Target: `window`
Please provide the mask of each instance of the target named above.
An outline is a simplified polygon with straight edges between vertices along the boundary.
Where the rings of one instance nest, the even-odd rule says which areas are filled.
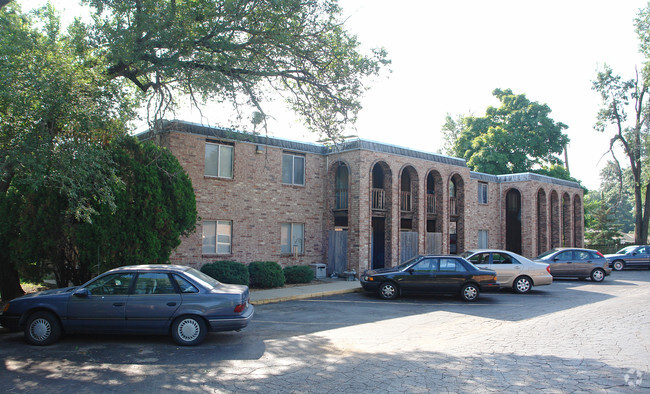
[[[478,230],[478,248],[481,249],[487,249],[488,247],[488,231],[486,230]]]
[[[479,204],[488,204],[488,184],[483,182],[479,182],[478,185],[478,200]]]
[[[437,260],[433,259],[424,259],[412,267],[413,271],[416,272],[423,272],[428,273],[432,271],[437,271],[438,269],[438,264]]]
[[[573,259],[573,252],[571,251],[566,251],[561,253],[560,253],[554,257],[558,260],[563,261],[568,261]]]
[[[161,273],[150,272],[146,273],[140,273],[136,281],[134,294],[140,295],[147,294],[175,294],[176,291],[167,273]]]
[[[202,248],[202,254],[231,254],[232,221],[203,221]]]
[[[99,278],[87,286],[87,289],[91,295],[127,295],[131,281],[134,275],[133,273],[116,273]]]
[[[295,253],[302,254],[304,251],[304,224],[290,223],[283,223],[281,226],[281,254],[291,254]]]
[[[226,178],[233,178],[233,146],[211,143],[206,143],[205,148],[205,175],[210,176]]]
[[[439,263],[440,271],[441,272],[462,272],[466,271],[465,267],[463,266],[458,262],[454,259],[445,258],[441,258]]]
[[[591,254],[587,251],[580,251],[576,250],[575,252],[574,250],[574,259],[577,260],[588,260],[592,258]]]
[[[182,293],[198,293],[199,291],[197,288],[184,278],[181,277],[175,274],[173,276]]]
[[[478,253],[470,258],[469,261],[474,264],[489,264],[489,253]]]
[[[505,254],[497,253],[493,253],[492,256],[492,264],[512,264],[513,262],[510,256],[509,256]]]
[[[299,185],[304,185],[305,175],[305,157],[291,154],[287,154],[283,154],[282,167],[282,183],[286,184]]]

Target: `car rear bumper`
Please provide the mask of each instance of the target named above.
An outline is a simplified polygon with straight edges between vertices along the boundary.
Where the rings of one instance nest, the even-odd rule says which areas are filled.
[[[553,276],[549,274],[550,275],[540,276],[534,276],[532,277],[534,286],[548,285],[552,284],[553,280]]]
[[[208,319],[209,324],[210,326],[209,331],[215,332],[222,331],[227,331],[238,330],[246,327],[252,318],[254,314],[254,305],[249,304],[246,310],[240,315],[234,317],[216,318],[212,318]]]
[[[494,292],[499,290],[501,286],[500,283],[492,283],[488,284],[481,284],[480,287],[481,292]]]

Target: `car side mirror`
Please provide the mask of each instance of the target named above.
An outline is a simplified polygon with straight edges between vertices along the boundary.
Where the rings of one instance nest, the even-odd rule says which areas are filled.
[[[559,261],[559,258],[555,257],[554,259],[553,257],[553,261]]]
[[[73,295],[81,298],[85,298],[89,296],[90,294],[90,292],[85,288],[80,288],[76,290],[75,290],[73,294]]]
[[[410,274],[413,274],[414,270],[413,268],[410,268],[406,271]]]

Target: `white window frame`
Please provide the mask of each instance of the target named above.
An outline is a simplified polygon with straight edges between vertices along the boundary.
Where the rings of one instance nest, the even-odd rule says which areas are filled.
[[[209,220],[203,222],[202,239],[202,255],[209,255],[216,254],[223,255],[227,255],[232,254],[232,221],[224,220]]]
[[[305,227],[304,223],[281,223],[281,238],[280,242],[282,254],[292,254],[296,253],[300,255],[304,254],[305,246],[304,247]]]
[[[488,204],[489,200],[488,193],[488,183],[484,182],[478,182],[478,203],[481,204]]]
[[[306,156],[290,153],[284,152],[282,156],[282,183],[284,184],[304,186],[305,184],[306,160]],[[286,181],[284,175],[285,173],[285,159],[290,157],[291,159],[291,169],[290,167],[291,179]],[[300,174],[302,178],[302,183],[296,180],[296,161],[301,159],[302,163],[302,174]]]
[[[478,249],[488,249],[489,247],[489,234],[488,230],[478,230]]]
[[[234,169],[234,146],[212,142],[206,142],[205,149],[205,160],[204,175],[208,177],[224,178],[229,179],[233,179]],[[208,169],[213,170],[212,166],[208,167],[208,149],[213,149],[216,148],[217,155],[216,162],[216,174],[212,173],[208,173]],[[221,161],[225,150],[229,150],[230,153],[229,174]]]

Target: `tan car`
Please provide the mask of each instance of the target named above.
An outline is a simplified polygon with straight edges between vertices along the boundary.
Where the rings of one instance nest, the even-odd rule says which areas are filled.
[[[552,283],[553,279],[549,266],[549,264],[534,262],[522,256],[512,252],[501,250],[489,250],[468,250],[461,255],[480,268],[485,269],[494,270],[497,274],[497,280],[502,287],[509,287],[519,294],[523,294],[529,292],[533,286],[548,285]]]

